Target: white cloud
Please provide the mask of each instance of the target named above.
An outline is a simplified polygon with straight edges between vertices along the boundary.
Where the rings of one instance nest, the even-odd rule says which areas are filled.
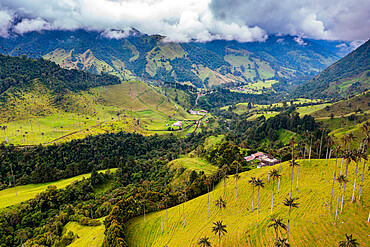
[[[300,45],[307,45],[307,43],[305,43],[303,39],[299,36],[298,37],[294,37],[294,41],[296,42]]]
[[[135,28],[146,34],[160,34],[166,36],[166,40],[173,41],[188,41],[192,40],[205,41],[216,39],[235,39],[242,42],[249,41],[264,40],[267,34],[287,34],[306,38],[329,39],[362,40],[368,39],[370,35],[370,6],[366,0],[357,0],[355,5],[351,0],[303,0],[299,1],[293,0],[183,0],[31,0],[1,0],[0,11],[0,35],[5,36],[7,35],[14,16],[24,19],[13,28],[16,32],[21,33],[51,29],[74,29],[81,28],[101,31],[108,30],[105,34],[112,38],[124,37],[127,32],[112,32],[112,30],[127,30],[131,28]]]
[[[235,22],[241,25],[257,26],[271,34],[288,34],[307,38],[324,39],[353,40],[367,40],[370,36],[370,5],[368,0],[324,0],[278,0],[212,0],[210,7],[216,19],[221,20],[227,23]]]
[[[0,9],[0,37],[8,37],[9,35],[9,28],[11,27],[12,21],[13,18],[11,14],[4,10],[5,11],[1,11]]]
[[[28,32],[33,31],[37,31],[48,30],[52,29],[51,25],[47,22],[44,20],[40,18],[35,18],[37,19],[24,19],[14,27],[14,31],[19,34],[27,33]]]

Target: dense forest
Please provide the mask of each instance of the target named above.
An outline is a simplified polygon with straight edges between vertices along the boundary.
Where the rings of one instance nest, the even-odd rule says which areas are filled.
[[[164,160],[171,160],[177,157],[181,153],[187,153],[196,147],[206,134],[189,135],[188,138],[179,140],[174,135],[164,136],[153,136],[145,137],[141,135],[120,132],[95,136],[90,136],[81,140],[74,140],[67,143],[56,145],[28,147],[27,149],[11,146],[0,145],[0,155],[1,159],[0,174],[0,186],[3,187],[10,183],[10,175],[12,169],[17,184],[40,183],[54,181],[63,178],[67,178],[92,171],[93,168],[102,169],[113,167],[118,167],[122,161],[130,158],[138,158],[148,160],[156,157],[160,157]],[[136,170],[134,163],[130,164],[133,170],[127,174],[127,179],[140,179],[146,176],[145,171],[150,173],[153,168],[149,167],[140,171]]]
[[[18,57],[5,56],[0,54],[0,99],[4,99],[4,92],[11,87],[22,87],[31,84],[33,80],[37,79],[54,92],[59,94],[65,92],[66,90],[75,91],[86,90],[87,88],[99,86],[116,84],[120,83],[120,79],[118,77],[106,74],[96,75],[74,69],[69,70],[61,68],[61,67],[53,62],[45,60],[41,58],[33,60],[26,56]]]
[[[370,76],[369,72],[367,72],[363,81],[359,81],[358,83],[348,87],[343,87],[348,91],[347,95],[340,91],[344,89],[342,88],[341,83],[360,77],[365,72],[370,70],[370,39],[368,41],[339,61],[327,68],[311,80],[298,87],[292,94],[293,97],[300,96],[311,98],[334,98],[339,99],[344,96],[357,94],[369,88],[370,86],[368,81]]]

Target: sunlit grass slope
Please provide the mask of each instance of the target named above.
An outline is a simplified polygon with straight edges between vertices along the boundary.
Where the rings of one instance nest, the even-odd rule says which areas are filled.
[[[101,247],[103,243],[104,239],[104,231],[105,227],[103,223],[105,217],[100,219],[99,219],[102,224],[98,226],[83,226],[76,222],[69,222],[64,228],[64,230],[66,234],[70,231],[72,231],[76,236],[77,234],[78,238],[76,237],[73,242],[69,245],[67,246],[72,247],[88,246],[93,247]]]
[[[299,208],[293,209],[291,214],[290,241],[291,246],[337,246],[339,241],[345,238],[344,233],[352,234],[357,239],[361,246],[368,246],[370,239],[370,225],[366,222],[370,207],[370,175],[368,170],[365,174],[361,202],[350,203],[350,199],[353,187],[355,164],[350,164],[348,176],[349,181],[346,188],[344,210],[339,216],[338,223],[334,226],[334,217],[339,188],[336,182],[333,204],[333,208],[329,209],[335,159],[331,159],[326,167],[323,160],[312,160],[311,164],[306,161],[300,162],[299,179],[299,191],[296,190],[297,168],[294,169],[293,197],[298,197]],[[222,239],[222,246],[274,246],[275,233],[272,228],[267,227],[271,222],[270,214],[272,187],[272,182],[267,179],[268,168],[262,168],[242,173],[241,178],[238,182],[238,199],[235,203],[235,180],[230,177],[227,182],[227,207],[223,212],[223,221],[227,228],[227,234]],[[220,214],[213,202],[219,194],[224,195],[223,183],[215,188],[214,197],[212,191],[210,195],[210,214],[207,218],[207,194],[185,203],[185,211],[186,227],[183,226],[183,217],[181,204],[181,223],[179,223],[179,215],[178,206],[168,209],[168,233],[166,233],[166,214],[163,210],[164,224],[164,233],[161,233],[161,213],[157,212],[147,215],[147,224],[144,223],[143,217],[136,218],[128,223],[125,232],[129,246],[195,246],[199,238],[207,235],[214,246],[218,246],[218,238],[212,231],[213,222],[220,220]],[[283,198],[289,197],[291,169],[285,162],[282,167],[282,179],[279,193],[275,194],[274,215],[283,218],[286,224],[288,217],[288,208],[283,205]],[[256,225],[257,192],[255,189],[254,200],[254,211],[251,210],[251,197],[252,189],[248,181],[251,176],[262,178],[266,185],[260,192],[260,202],[259,225],[257,229]],[[358,195],[361,173],[359,172],[357,179],[356,196]],[[340,169],[340,160],[338,160],[338,174]],[[362,162],[358,171],[362,171]],[[342,172],[346,171],[344,165]],[[278,168],[277,164],[274,168]]]
[[[31,184],[19,186],[16,187],[16,191],[14,187],[3,190],[0,191],[0,209],[20,203],[28,200],[33,198],[41,192],[46,190],[48,186],[55,186],[59,189],[65,188],[68,185],[76,181],[82,180],[84,178],[88,178],[91,176],[91,172],[86,174],[83,174],[78,176],[53,182],[35,184]],[[115,172],[116,168],[110,170]],[[97,172],[106,172],[104,170]]]

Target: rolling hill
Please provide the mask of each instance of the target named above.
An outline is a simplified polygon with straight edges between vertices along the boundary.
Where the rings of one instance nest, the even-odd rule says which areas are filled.
[[[293,92],[293,96],[300,96],[312,98],[331,98],[340,99],[344,97],[355,95],[370,89],[370,39],[362,45],[342,59],[327,68],[314,78],[300,86]]]
[[[355,167],[353,163],[349,166],[348,177],[349,181],[346,188],[345,201],[343,212],[339,214],[337,225],[333,224],[339,189],[338,182],[335,185],[333,205],[330,210],[331,190],[335,163],[335,159],[331,159],[325,167],[325,160],[300,161],[299,180],[299,190],[296,190],[296,182],[297,170],[294,170],[293,197],[298,198],[299,207],[292,210],[291,218],[289,243],[293,246],[336,246],[340,240],[345,239],[344,233],[353,234],[354,238],[358,240],[360,246],[366,246],[369,241],[367,218],[370,208],[369,188],[370,184],[369,173],[365,173],[361,202],[350,203],[350,198],[352,193]],[[271,203],[272,181],[267,178],[268,168],[262,168],[242,173],[238,185],[238,195],[237,202],[235,202],[235,179],[227,179],[226,209],[223,210],[223,222],[226,226],[227,232],[222,239],[222,246],[273,246],[275,241],[275,231],[267,226],[271,223],[270,209]],[[213,247],[218,245],[218,238],[212,231],[213,222],[220,220],[220,213],[213,202],[219,194],[223,195],[225,190],[222,182],[215,189],[214,194],[210,191],[210,214],[207,218],[207,194],[189,201],[185,203],[185,216],[181,204],[181,222],[179,222],[179,215],[178,206],[168,209],[168,227],[166,223],[166,211],[148,214],[145,223],[142,216],[128,222],[125,229],[125,233],[129,246],[185,246],[196,246],[198,239],[205,236],[209,237]],[[283,205],[283,199],[289,197],[291,169],[285,162],[282,166],[282,179],[279,192],[275,194],[274,203],[274,216],[283,218],[283,222],[287,224],[288,208]],[[254,194],[254,211],[251,207],[252,188],[248,182],[251,176],[262,178],[266,186],[260,190],[259,226],[256,228],[257,189]],[[361,177],[359,172],[357,179],[356,198],[357,198]],[[164,233],[161,232],[161,213],[164,218]],[[340,158],[338,164],[338,174],[340,166]],[[186,220],[185,227],[183,223],[184,216]],[[287,235],[283,232],[283,237]],[[278,164],[274,168],[278,168]]]
[[[199,117],[186,112],[183,106],[187,107],[193,103],[188,94],[179,89],[162,89],[137,81],[121,81],[118,77],[104,73],[96,75],[74,69],[69,70],[63,69],[55,63],[42,59],[33,60],[25,57],[20,58],[0,55],[1,62],[0,67],[0,125],[5,127],[1,137],[2,141],[18,145],[32,145],[42,143],[51,143],[67,141],[101,133],[120,131],[131,132],[138,132],[146,135],[153,130],[167,130],[167,126],[178,120],[196,121]],[[182,100],[182,104],[178,103],[178,98]],[[164,94],[167,90],[168,97]]]
[[[250,83],[273,78],[283,78],[289,80],[294,80],[313,76],[340,58],[342,53],[334,49],[329,49],[332,45],[323,45],[307,39],[304,44],[299,44],[290,36],[271,36],[264,42],[240,43],[233,41],[225,41],[219,40],[203,43],[179,43],[163,42],[164,37],[158,35],[150,36],[141,33],[136,30],[132,31],[130,36],[122,39],[110,39],[105,37],[103,33],[81,30],[74,31],[45,31],[41,33],[33,32],[19,36],[15,35],[8,39],[0,38],[1,53],[18,56],[25,54],[33,58],[41,56],[57,63],[66,68],[74,68],[95,73],[103,71],[119,76],[128,80],[136,79],[171,82],[179,82],[193,85],[200,88],[207,88],[226,83]]]

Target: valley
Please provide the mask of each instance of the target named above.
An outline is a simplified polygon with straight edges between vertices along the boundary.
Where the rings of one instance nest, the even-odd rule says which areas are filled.
[[[216,25],[207,26],[207,31],[194,29],[193,23],[199,25],[205,20],[214,21],[213,11],[197,16],[191,11],[185,13],[174,30],[177,36],[142,32],[132,27],[124,29],[97,29],[78,26],[72,28],[54,28],[43,19],[13,21],[7,30],[0,26],[0,247],[31,246],[67,247],[80,246],[114,247],[139,246],[367,246],[370,240],[370,176],[369,161],[370,121],[369,40],[331,40],[309,35],[300,36],[290,32],[268,33],[258,27],[242,26],[244,39],[234,37],[239,31],[238,23],[225,24],[221,13]],[[122,3],[114,1],[109,3],[119,8]],[[34,23],[40,26],[40,30],[32,29]],[[222,34],[227,29],[232,34]]]

